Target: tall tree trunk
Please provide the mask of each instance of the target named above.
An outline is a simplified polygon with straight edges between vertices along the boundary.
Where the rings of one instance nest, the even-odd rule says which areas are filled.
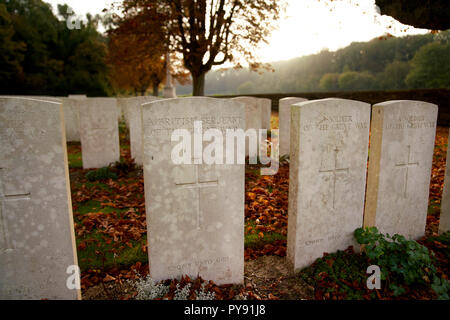
[[[201,73],[200,75],[196,75],[192,74],[193,82],[193,96],[204,96],[205,77],[206,73]]]

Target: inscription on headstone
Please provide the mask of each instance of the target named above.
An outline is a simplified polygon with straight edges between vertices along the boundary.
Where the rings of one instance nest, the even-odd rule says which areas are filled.
[[[352,245],[356,248],[357,244],[353,236],[354,229],[362,227],[369,137],[370,105],[357,101],[338,99],[324,99],[293,104],[291,111],[291,144],[289,199],[287,256],[296,271],[309,265],[326,252],[333,252],[343,250]]]
[[[227,129],[245,129],[245,113],[243,105],[229,100],[193,97],[195,98],[169,99],[143,104],[144,179],[149,250],[150,274],[153,279],[160,280],[188,275],[193,278],[200,277],[220,284],[231,283],[239,283],[243,282],[244,250],[244,164],[205,164],[191,152],[194,157],[192,164],[176,164],[171,160],[172,149],[176,143],[171,141],[171,135],[175,129],[184,129],[191,133],[193,142],[194,121],[202,121],[203,132],[209,129],[216,129],[225,134]],[[203,147],[207,147],[208,143],[203,141]]]
[[[426,102],[406,101],[390,101],[374,105],[372,115],[372,126],[369,166],[364,225],[369,226],[376,226],[382,233],[399,234],[411,239],[417,239],[424,235],[427,215],[429,189],[437,116],[437,106]]]
[[[130,140],[130,149],[132,158],[135,159],[136,164],[142,165],[143,161],[143,157],[142,130],[142,105],[143,103],[155,101],[161,99],[156,97],[150,96],[145,96],[141,97],[129,98],[124,106],[126,106],[126,116],[128,120],[129,124]]]

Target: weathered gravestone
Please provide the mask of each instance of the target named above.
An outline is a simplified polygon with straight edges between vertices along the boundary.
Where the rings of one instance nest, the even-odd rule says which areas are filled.
[[[279,100],[279,107],[278,112],[279,116],[279,120],[280,150],[280,154],[281,156],[285,155],[289,155],[290,151],[290,130],[291,112],[290,114],[291,105],[301,102],[307,101],[307,99],[295,97],[288,97]]]
[[[79,115],[77,109],[78,108],[80,99],[67,98],[63,98],[62,100],[64,112],[65,132],[67,141],[76,142],[80,142],[80,134]]]
[[[263,114],[262,109],[260,104],[257,98],[251,97],[242,96],[242,97],[231,98],[232,101],[236,101],[244,104],[245,108],[245,121],[246,125],[245,130],[256,130],[256,136],[258,136],[258,130],[263,128],[263,123],[262,125]],[[245,155],[251,159],[255,159],[258,155],[258,148],[253,149],[248,145],[252,142],[250,138],[246,138],[245,147]]]
[[[80,126],[80,136],[82,152],[82,160],[84,169],[105,167],[120,160],[120,154],[116,98],[90,98],[78,101],[78,110]]]
[[[450,147],[447,147],[447,154],[446,161],[447,161],[445,174],[445,178],[442,196],[441,204],[440,217],[439,230],[439,234],[443,233],[450,230],[450,173]],[[450,143],[450,139],[448,140]],[[450,134],[449,137],[450,138]]]
[[[72,94],[68,96],[68,98],[73,99],[85,99],[88,97],[84,94]]]
[[[381,233],[400,234],[410,239],[417,239],[424,235],[426,223],[429,190],[437,117],[437,106],[432,104],[418,101],[387,101],[373,106],[372,114],[370,156],[364,223],[365,226],[376,226]]]
[[[220,134],[227,129],[245,128],[245,111],[243,105],[230,100],[194,97],[195,98],[170,99],[143,104],[144,164],[144,176],[149,252],[150,275],[155,281],[187,275],[194,278],[198,276],[219,284],[243,282],[244,258],[244,164],[175,164],[171,159],[172,148],[180,142],[171,142],[171,134],[176,129],[187,129],[192,133],[195,121],[202,121],[203,132],[210,128],[219,129]],[[188,157],[197,162],[203,160],[192,153]],[[185,150],[189,149],[192,143],[187,143]],[[205,152],[209,143],[204,142]],[[223,155],[227,154],[224,147]]]
[[[7,98],[20,98],[31,99],[35,99],[43,101],[59,102],[59,104],[62,100],[62,99],[58,97],[46,96],[29,96],[23,95],[25,96],[6,95],[2,95],[2,97]]]
[[[272,101],[271,99],[263,98],[258,98],[257,101],[261,109],[262,115],[262,129],[265,129],[270,130],[271,128],[271,119]]]
[[[257,98],[252,97],[243,96],[230,99],[233,101],[237,101],[243,103],[245,106],[245,115],[246,125],[245,130],[250,129],[262,129],[263,125],[262,122],[263,116],[262,109],[259,103]]]
[[[355,229],[362,227],[369,137],[370,105],[360,102],[335,98],[298,103],[291,107],[291,148],[287,255],[295,270],[308,266],[326,252],[346,249],[350,245],[357,246],[353,234]]]
[[[65,134],[67,142],[80,142],[80,131],[78,114],[77,109],[78,105],[77,100],[87,99],[86,95],[69,95],[69,98],[63,97],[57,97],[38,96],[34,96],[31,98],[40,100],[58,102],[62,102],[63,106],[64,114]]]
[[[43,101],[47,101],[63,103],[64,112],[65,134],[67,141],[71,141],[78,142],[80,141],[78,113],[76,112],[77,102],[73,99],[79,100],[87,97],[84,95],[69,95],[70,98],[60,97],[38,96],[3,96],[10,98],[20,98],[35,99]]]
[[[127,117],[129,121],[130,145],[131,157],[135,159],[135,163],[139,165],[143,165],[142,152],[143,154],[142,143],[142,119],[141,106],[143,103],[155,101],[161,99],[153,96],[142,96],[140,97],[130,98],[127,103]]]
[[[49,96],[23,96],[22,98],[36,99],[39,100],[44,101],[48,101],[60,103],[62,102],[62,98]]]
[[[0,299],[80,299],[79,290],[70,290],[66,285],[69,276],[66,272],[68,267],[77,264],[66,149],[63,124],[62,107],[60,103],[20,98],[0,98]]]

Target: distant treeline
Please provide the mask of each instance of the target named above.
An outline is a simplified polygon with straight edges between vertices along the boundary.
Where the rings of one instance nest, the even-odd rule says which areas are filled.
[[[87,20],[80,25],[80,29],[70,30],[64,20],[67,16],[68,6],[58,6],[59,18],[55,16],[51,9],[50,5],[39,0],[0,0],[0,93],[7,94],[50,95],[60,96],[75,93],[85,93],[91,96],[104,96],[110,94],[110,85],[106,60],[107,54],[106,39],[96,30],[100,17],[87,16]]]
[[[425,88],[450,88],[450,30],[439,33],[401,37],[402,38],[388,37],[376,38],[368,42],[360,43],[355,43],[334,52],[326,51],[285,61],[272,63],[275,72],[266,72],[261,75],[244,69],[240,70],[213,71],[206,76],[206,95],[224,95],[270,93],[337,91],[390,90]],[[190,92],[188,86],[180,86],[176,89],[178,94],[186,94]]]
[[[435,34],[409,36],[400,38],[390,37],[378,38],[366,43],[353,43],[349,46],[335,52],[323,51],[318,54],[301,57],[272,64],[274,71],[260,74],[243,69],[239,70],[215,71],[207,73],[205,95],[225,95],[269,93],[392,90],[423,88],[450,88],[450,30]],[[114,94],[110,64],[108,64],[108,38],[97,31],[98,23],[108,23],[107,17],[93,16],[88,15],[78,29],[69,29],[66,22],[69,15],[67,6],[58,5],[56,16],[49,5],[40,0],[0,0],[0,94],[48,95],[63,96],[70,94],[82,93],[91,96],[105,96]],[[177,95],[192,94],[191,86],[177,86]]]

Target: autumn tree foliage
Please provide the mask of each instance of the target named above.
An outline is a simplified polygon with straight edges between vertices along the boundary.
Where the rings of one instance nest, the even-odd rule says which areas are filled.
[[[230,63],[239,68],[245,62],[253,69],[259,69],[262,65],[255,54],[255,49],[261,42],[267,42],[268,37],[275,26],[275,22],[279,17],[281,12],[285,7],[285,2],[278,0],[136,0],[134,1],[123,1],[137,10],[144,10],[150,8],[148,19],[152,21],[160,18],[164,25],[163,29],[169,49],[182,57],[183,65],[190,72],[193,82],[193,96],[204,95],[205,75],[212,67]]]
[[[134,7],[130,6],[128,1],[124,1],[122,5],[122,15],[113,15],[113,27],[108,31],[109,39],[109,62],[112,67],[111,75],[114,86],[120,91],[131,91],[136,94],[144,95],[151,86],[154,95],[157,96],[159,86],[165,78],[165,61],[164,57],[167,50],[167,46],[165,34],[162,30],[163,26],[160,19],[154,19],[156,15],[155,7],[150,6],[140,7]]]

